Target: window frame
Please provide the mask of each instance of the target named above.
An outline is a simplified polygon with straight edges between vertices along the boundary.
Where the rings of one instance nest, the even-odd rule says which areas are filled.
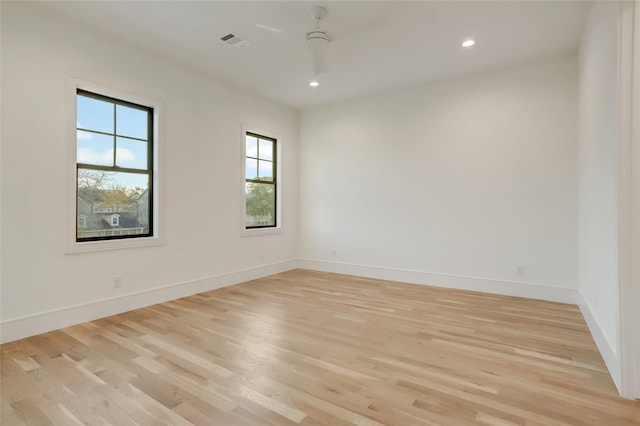
[[[81,96],[108,103],[113,106],[113,133],[81,128],[76,125],[77,130],[93,134],[105,135],[112,139],[113,152],[112,165],[99,165],[87,163],[79,163],[76,157],[76,174],[81,170],[89,170],[144,175],[148,177],[148,204],[153,205],[153,184],[154,152],[153,148],[154,134],[154,128],[153,123],[154,115],[152,107],[138,104],[122,99],[112,97],[78,88],[76,92],[76,97]],[[121,167],[117,165],[117,139],[143,140],[137,138],[129,137],[118,133],[116,125],[118,119],[117,106],[122,106],[138,110],[144,111],[147,117],[147,130],[146,147],[147,163],[145,169]],[[127,234],[115,233],[109,236],[79,237],[77,228],[76,233],[76,241],[80,242],[152,237],[153,233],[154,212],[149,208],[148,223],[148,232],[144,234]],[[113,214],[110,223],[111,227],[119,226],[119,214],[115,224]],[[107,213],[117,213],[110,207],[106,209]],[[79,205],[76,205],[76,214],[78,214]],[[76,196],[79,189],[76,183]]]
[[[242,130],[242,155],[241,159],[242,163],[242,209],[241,222],[242,236],[253,236],[277,234],[282,232],[283,215],[282,212],[282,162],[281,158],[282,146],[282,138],[276,133],[272,131],[245,125]],[[274,142],[273,162],[273,182],[275,194],[275,207],[274,211],[275,219],[275,225],[247,227],[246,224],[247,215],[246,208],[246,182],[268,183],[272,182],[249,179],[246,178],[246,165],[247,153],[246,138],[249,135]]]
[[[67,191],[68,207],[67,245],[65,253],[69,254],[95,251],[121,249],[159,245],[163,243],[161,204],[162,196],[159,176],[163,166],[162,138],[164,134],[164,105],[160,101],[76,78],[68,77],[67,84],[68,97],[67,102],[68,154],[68,187]],[[148,157],[149,177],[149,207],[150,214],[149,235],[120,235],[109,238],[94,238],[78,240],[76,235],[78,223],[77,198],[77,171],[79,166],[77,162],[77,100],[78,92],[85,92],[116,101],[123,106],[133,105],[152,109],[152,141],[147,148],[147,152],[153,155]],[[127,172],[128,168],[119,168],[119,171]],[[97,168],[103,169],[101,165]]]

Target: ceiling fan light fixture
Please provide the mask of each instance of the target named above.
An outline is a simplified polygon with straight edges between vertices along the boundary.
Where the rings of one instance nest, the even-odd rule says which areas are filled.
[[[319,86],[319,82],[316,80],[312,80],[309,84],[309,86],[313,87],[317,87]]]
[[[470,47],[474,45],[475,44],[475,40],[471,39],[466,39],[462,44],[463,47]]]

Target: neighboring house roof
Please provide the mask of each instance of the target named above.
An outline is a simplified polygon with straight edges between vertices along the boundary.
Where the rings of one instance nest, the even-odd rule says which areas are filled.
[[[96,213],[95,216],[99,218],[94,224],[93,229],[116,229],[135,228],[144,227],[145,225],[140,222],[137,217],[136,213],[126,212],[119,212],[115,213]],[[113,215],[119,215],[119,225],[115,226],[111,225],[111,219]]]

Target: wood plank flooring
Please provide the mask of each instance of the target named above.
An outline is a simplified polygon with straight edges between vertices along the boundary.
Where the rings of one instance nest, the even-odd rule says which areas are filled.
[[[640,425],[640,401],[623,400],[617,393],[577,306],[437,288],[301,270],[296,270],[1,345],[1,425],[225,425],[367,425]]]

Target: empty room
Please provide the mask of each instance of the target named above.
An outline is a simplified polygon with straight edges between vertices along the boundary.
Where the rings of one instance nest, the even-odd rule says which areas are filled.
[[[5,425],[304,425],[640,425],[640,5],[635,1],[309,1],[1,1],[1,139],[0,424]]]

